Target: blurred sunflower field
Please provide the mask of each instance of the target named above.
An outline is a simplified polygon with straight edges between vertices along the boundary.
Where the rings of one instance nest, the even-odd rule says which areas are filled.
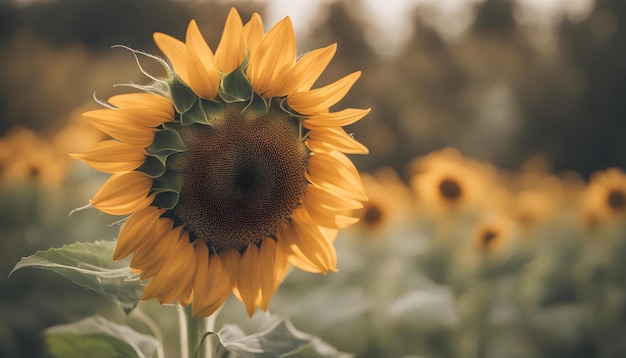
[[[181,332],[213,343],[217,357],[307,356],[316,357],[626,357],[626,45],[626,3],[621,0],[529,0],[387,1],[365,0],[288,1],[0,0],[0,224],[0,357],[82,357],[71,348],[71,334],[82,334],[96,357],[195,357],[193,349],[181,346]],[[156,57],[170,62],[182,79],[178,40],[152,41],[155,31],[183,40],[190,19],[197,19],[186,38],[196,25],[214,50],[234,6],[245,23],[261,14],[265,30],[293,22],[298,55],[318,49],[337,51],[313,87],[324,86],[362,71],[352,89],[321,112],[358,108],[365,117],[351,121],[341,142],[346,144],[344,168],[357,167],[367,201],[361,202],[358,178],[333,174],[306,180],[332,181],[346,193],[332,203],[345,221],[359,221],[329,235],[327,224],[314,227],[336,252],[336,268],[332,255],[317,267],[304,248],[297,269],[271,275],[274,292],[247,296],[242,281],[225,289],[226,303],[206,304],[217,339],[191,324],[185,329],[175,306],[156,303],[192,296],[185,288],[169,292],[171,280],[151,286],[154,299],[138,301],[147,280],[140,282],[137,272],[155,271],[152,261],[129,270],[127,261],[112,261],[114,242],[126,217],[109,215],[92,208],[84,209],[108,177],[68,155],[86,152],[109,138],[81,114],[102,110],[103,100],[149,83],[145,73],[167,76]],[[123,280],[83,282],[61,270],[71,266],[92,270],[91,264],[128,275]],[[325,214],[291,208],[289,217],[275,226],[293,227],[293,235],[306,232]],[[323,159],[326,134],[305,120],[308,150]],[[83,244],[93,248],[96,259],[76,256],[45,264],[61,248],[81,250]],[[207,242],[205,256],[229,269],[224,247]],[[286,97],[271,88],[261,93],[258,76],[248,72],[255,98]],[[106,349],[121,345],[88,340],[105,333],[129,344],[119,351]],[[299,106],[288,98],[279,104],[283,117]],[[267,245],[253,241],[248,245],[262,256]],[[184,80],[195,100],[199,85]],[[288,230],[276,233],[270,243],[290,235]],[[192,229],[186,238],[191,243],[202,229]],[[132,257],[150,256],[139,246]],[[106,285],[123,281],[130,289]],[[145,51],[142,55],[114,45]],[[239,243],[237,257],[247,251]],[[224,94],[224,85],[210,90]],[[306,200],[299,208],[319,203]]]

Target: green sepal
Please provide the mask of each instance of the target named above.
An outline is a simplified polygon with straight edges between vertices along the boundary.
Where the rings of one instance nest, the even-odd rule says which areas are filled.
[[[253,94],[253,87],[245,74],[243,66],[240,66],[229,74],[223,76],[218,93],[221,98],[227,103],[240,102],[246,102],[251,101]]]
[[[151,205],[159,208],[168,209],[168,210],[173,209],[176,205],[178,201],[179,197],[179,192],[165,191],[167,192],[161,192],[156,195]]]
[[[247,106],[242,111],[250,111],[256,114],[261,115],[266,114],[269,109],[271,104],[271,100],[267,100],[254,92],[251,100]]]
[[[184,126],[188,126],[195,123],[207,125],[209,124],[207,116],[203,108],[201,103],[202,99],[197,99],[189,110],[185,112],[180,114],[180,123]]]
[[[187,150],[182,139],[177,131],[172,129],[164,128],[156,131],[155,136],[153,142],[151,146],[146,149],[149,154],[157,154],[165,152],[171,152],[169,153],[178,152],[183,152]]]
[[[177,78],[172,79],[169,85],[171,94],[175,109],[179,113],[184,113],[191,109],[198,99],[197,95],[193,91],[193,90],[183,83]]]
[[[160,192],[164,192],[168,191],[175,192],[180,192],[181,184],[181,178],[183,174],[178,172],[170,171],[166,171],[163,175],[159,177],[154,179],[152,184],[151,191]]]
[[[225,111],[223,103],[217,101],[211,100],[202,99],[200,102],[203,109],[208,119],[209,123],[221,120],[224,118],[224,113]]]
[[[152,178],[157,178],[164,174],[166,170],[166,166],[164,161],[156,155],[148,154],[147,153],[144,163],[138,168],[136,170],[141,172]]]

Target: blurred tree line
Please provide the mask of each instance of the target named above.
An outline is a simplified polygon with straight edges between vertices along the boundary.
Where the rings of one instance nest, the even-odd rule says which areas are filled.
[[[363,5],[359,0],[323,3],[325,20],[321,21],[299,45],[300,52],[338,42],[338,54],[320,81],[322,85],[355,70],[362,69],[364,75],[340,106],[372,107],[372,114],[348,130],[371,149],[371,156],[354,158],[359,168],[368,171],[383,165],[402,170],[413,157],[447,146],[455,146],[465,154],[507,168],[515,168],[532,156],[546,156],[555,171],[573,169],[585,174],[612,166],[626,168],[626,120],[626,49],[625,44],[626,3],[621,0],[597,0],[591,13],[583,19],[572,20],[566,17],[557,25],[555,47],[547,52],[534,47],[525,32],[529,30],[516,21],[517,3],[509,0],[488,0],[475,4],[473,25],[463,36],[448,42],[428,21],[428,4],[415,7],[412,13],[413,32],[405,47],[394,56],[382,56],[386,49],[372,47],[365,37],[368,24],[358,10]],[[0,134],[15,125],[23,125],[45,133],[63,125],[69,111],[90,102],[93,90],[103,99],[115,92],[109,84],[142,80],[129,53],[109,46],[119,44],[159,54],[152,41],[152,32],[161,31],[182,38],[189,18],[197,18],[209,44],[217,44],[229,5],[222,2],[191,2],[139,0],[60,0],[18,5],[13,1],[0,0],[0,74],[3,78],[0,88]],[[244,20],[254,11],[264,12],[264,3],[237,3]]]

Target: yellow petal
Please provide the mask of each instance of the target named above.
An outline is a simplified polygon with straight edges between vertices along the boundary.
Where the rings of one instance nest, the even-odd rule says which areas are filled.
[[[244,40],[248,50],[249,59],[255,55],[264,35],[264,30],[261,17],[258,13],[254,13],[251,18],[249,22],[243,27],[242,34],[244,36]]]
[[[121,228],[117,241],[113,257],[114,260],[119,260],[127,256],[133,252],[138,248],[153,240],[156,234],[156,227],[160,217],[165,211],[152,206],[149,206],[131,215]]]
[[[184,307],[188,306],[192,301],[193,297],[194,284],[194,280],[190,280],[186,287],[184,287],[180,295],[177,300],[180,305]]]
[[[141,279],[150,278],[157,274],[167,261],[167,258],[174,248],[180,235],[180,229],[173,230],[173,223],[171,219],[162,217],[157,222],[154,235],[148,239],[145,245],[141,245],[134,251],[129,267],[142,270],[141,275]]]
[[[188,84],[189,77],[187,72],[186,45],[181,41],[169,35],[157,32],[153,34],[153,38],[156,44],[169,60],[178,76],[183,82]]]
[[[215,53],[215,61],[219,69],[223,72],[227,74],[231,72],[241,64],[244,56],[245,49],[241,35],[243,27],[242,21],[236,9],[234,7],[229,11],[220,42]]]
[[[275,275],[276,265],[276,243],[274,239],[270,238],[267,238],[262,240],[259,256],[259,274],[260,296],[258,304],[263,311],[267,311],[271,299],[275,291],[276,287],[275,283],[276,279]]]
[[[337,187],[321,186],[313,184],[308,184],[305,190],[304,206],[306,210],[318,225],[328,228],[339,229],[344,228],[358,222],[358,219],[348,215],[355,210],[364,207],[360,199],[354,199],[343,190]]]
[[[189,24],[186,36],[186,47],[187,67],[189,78],[189,85],[198,96],[205,98],[215,98],[218,89],[220,77],[219,72],[215,64],[213,53],[201,34],[196,22],[193,19]]]
[[[344,153],[355,154],[368,154],[369,152],[366,146],[357,141],[349,135],[340,127],[330,127],[326,128],[313,129],[308,134],[307,145],[312,152],[328,152],[336,150]]]
[[[174,119],[172,110],[165,112],[158,109],[148,108],[125,108],[123,109],[102,109],[90,111],[83,114],[83,116],[93,120],[94,119],[100,122],[104,122],[104,121],[143,127],[156,127],[166,122],[175,120]]]
[[[220,258],[226,273],[230,278],[235,286],[237,280],[241,257],[239,251],[233,247],[225,247],[219,254]]]
[[[91,205],[106,213],[114,215],[126,215],[135,212],[144,208],[151,204],[153,196],[147,197],[152,184],[152,179],[140,172],[132,171],[130,172],[124,172],[112,175],[102,186],[90,201]]]
[[[335,183],[331,183],[321,178],[312,176],[308,173],[305,173],[305,177],[308,182],[324,188],[325,189],[333,192],[338,195],[343,196],[355,200],[363,202],[367,201],[368,197],[363,193],[359,192],[355,190],[353,185],[346,181]]]
[[[280,244],[276,243],[275,269],[274,270],[274,290],[276,290],[289,273],[291,266],[288,261],[289,251],[284,249]],[[277,237],[277,242],[279,239]]]
[[[136,108],[148,108],[160,111],[168,114],[169,119],[174,117],[174,109],[172,101],[168,98],[151,93],[130,93],[128,94],[122,94],[113,96],[109,98],[108,102],[112,105],[121,109]]]
[[[81,160],[91,167],[102,172],[112,173],[124,171],[132,171],[142,165],[145,159],[145,153],[144,149],[114,140],[109,140],[100,142],[84,153],[80,154],[70,154],[70,157]]]
[[[313,184],[308,184],[305,189],[304,204],[308,207],[307,203],[313,206],[317,206],[326,208],[337,211],[347,211],[361,208],[364,206],[360,201],[341,195],[335,191],[330,190],[324,187]]]
[[[371,109],[360,109],[348,108],[340,111],[329,113],[321,113],[310,116],[303,121],[303,126],[309,130],[322,127],[340,127],[349,125],[355,123],[369,113]]]
[[[120,110],[105,109],[101,110],[90,111],[83,114],[84,117],[94,124],[95,127],[110,136],[122,142],[135,146],[146,148],[152,144],[154,137],[154,129],[146,126],[141,125],[133,121],[129,121],[129,117],[128,113],[121,112],[126,110]]]
[[[322,112],[327,112],[329,108],[341,100],[360,76],[361,72],[357,71],[333,83],[323,87],[304,92],[297,92],[289,95],[287,99],[288,105],[294,110],[303,115],[311,115]]]
[[[295,210],[292,215],[293,222],[287,226],[292,226],[295,232],[291,238],[295,244],[306,258],[316,265],[321,272],[326,273],[329,269],[333,270],[336,269],[332,266],[333,258],[336,254],[334,248],[329,242],[321,231],[319,227],[302,207]]]
[[[334,55],[336,51],[336,43],[325,48],[315,50],[303,55],[291,69],[284,75],[277,78],[277,82],[274,89],[266,93],[267,97],[284,96],[291,93],[296,92],[308,91],[323,72]]]
[[[314,273],[320,273],[318,266],[309,260],[296,245],[293,241],[292,236],[296,234],[292,224],[287,224],[281,232],[276,235],[277,239],[278,250],[287,259],[288,263],[304,271]]]
[[[308,158],[307,169],[311,177],[314,182],[318,179],[344,188],[351,187],[358,193],[367,196],[359,174],[356,168],[347,156],[337,151],[323,153],[315,153]]]
[[[210,255],[206,244],[199,242],[196,248],[197,263],[194,287],[192,314],[195,316],[210,316],[218,307],[222,305],[229,296],[232,290],[233,282],[225,271],[226,270],[219,255]]]
[[[194,244],[189,242],[189,235],[184,231],[178,238],[176,246],[169,256],[167,262],[155,276],[150,281],[146,287],[142,299],[147,300],[153,298],[157,298],[160,303],[170,303],[180,296],[183,290],[193,278],[195,273],[195,267],[189,267],[189,263],[196,263]]]
[[[237,287],[248,314],[251,317],[254,313],[256,307],[257,299],[260,293],[259,280],[259,248],[254,244],[249,244],[246,249],[241,258],[238,272]]]
[[[250,59],[250,63],[247,70],[247,76],[252,84],[255,92],[260,94],[267,98],[274,96],[281,76],[286,76],[288,72],[295,63],[296,53],[296,44],[294,30],[290,18],[286,17],[277,24],[265,35],[254,56]]]

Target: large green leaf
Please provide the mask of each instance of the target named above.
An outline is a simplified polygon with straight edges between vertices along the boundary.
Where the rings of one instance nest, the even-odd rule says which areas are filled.
[[[226,324],[218,333],[220,344],[218,351],[220,357],[252,357],[256,358],[267,357],[345,357],[350,355],[340,352],[319,338],[297,330],[288,319],[271,319],[271,323],[263,329],[251,335],[247,335],[236,325]]]
[[[157,339],[151,336],[139,333],[128,327],[111,322],[99,316],[93,316],[75,323],[54,326],[45,330],[45,336],[49,351],[53,356],[61,358],[82,358],[86,357],[95,358],[130,357],[147,358],[153,357],[157,349],[159,343]]]
[[[115,246],[115,241],[96,241],[71,244],[57,249],[50,249],[46,251],[40,251],[31,256],[25,257],[15,266],[10,274],[19,269],[30,267],[49,270],[59,274],[79,285],[93,290],[110,299],[128,313],[137,305],[144,290],[145,284],[139,280],[139,276],[131,271],[128,264],[128,260],[116,261],[112,259]]]

